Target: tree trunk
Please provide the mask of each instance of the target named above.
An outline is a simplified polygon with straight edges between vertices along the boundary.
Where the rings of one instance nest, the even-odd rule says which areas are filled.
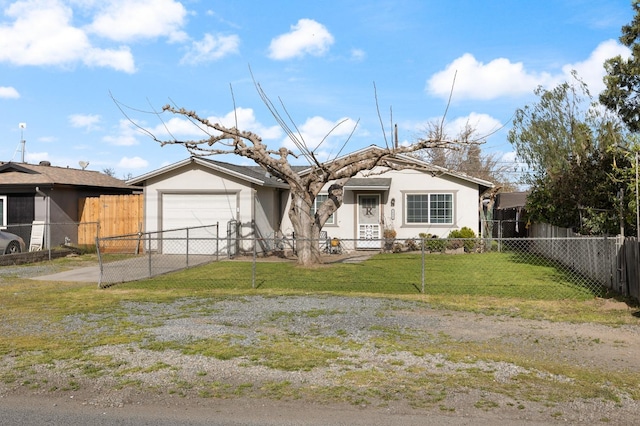
[[[295,235],[296,252],[298,259],[298,264],[302,266],[310,266],[322,263],[321,255],[319,245],[320,226],[315,219],[315,215],[311,214],[311,208],[312,202],[305,198],[308,198],[292,192],[292,201],[290,209],[288,213],[294,229]]]

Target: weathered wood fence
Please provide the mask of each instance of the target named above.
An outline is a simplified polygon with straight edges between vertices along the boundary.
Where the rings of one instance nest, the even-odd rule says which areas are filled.
[[[532,224],[529,230],[529,237],[536,241],[548,241],[548,244],[553,244],[553,250],[547,250],[546,253],[552,253],[554,260],[569,266],[586,275],[599,277],[599,281],[615,292],[635,299],[640,301],[640,248],[636,237],[609,236],[597,237],[586,237],[571,230],[546,224]],[[604,259],[606,267],[598,266],[598,270],[594,270],[595,265],[602,265]]]
[[[78,231],[78,244],[89,246],[96,244],[96,237],[101,238],[122,235],[135,234],[143,231],[143,197],[140,193],[131,195],[103,195],[99,197],[90,197],[82,199],[79,204],[79,211],[80,225]],[[98,236],[94,225],[83,225],[98,223]],[[100,247],[102,251],[108,252],[110,247]],[[137,243],[132,239],[131,244]]]

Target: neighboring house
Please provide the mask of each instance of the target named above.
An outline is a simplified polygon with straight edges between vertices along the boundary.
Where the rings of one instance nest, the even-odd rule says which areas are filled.
[[[327,236],[357,241],[356,248],[380,248],[379,241],[385,228],[394,228],[398,239],[416,238],[421,233],[446,237],[451,230],[468,227],[479,233],[481,194],[492,187],[492,183],[433,166],[411,157],[398,156],[397,161],[408,168],[380,173],[380,169],[361,173],[349,180],[344,187],[343,204],[323,228]],[[255,223],[256,237],[267,242],[277,236],[293,237],[293,229],[287,213],[291,199],[288,185],[272,177],[259,167],[241,166],[199,157],[193,157],[130,180],[129,184],[143,186],[145,203],[145,231],[150,232],[219,223],[219,235],[223,236],[239,227],[239,236],[252,237],[252,223]],[[316,200],[317,206],[327,198],[328,183]],[[297,169],[301,174],[309,172],[307,167]]]
[[[525,208],[528,192],[504,192],[506,193],[497,193],[493,211],[493,218],[494,224],[492,236],[498,238],[527,237],[527,228],[523,218],[525,214]]]
[[[33,221],[41,221],[48,225],[43,228],[43,248],[56,246],[65,243],[77,243],[77,223],[80,217],[79,203],[82,198],[103,195],[130,194],[139,189],[128,185],[123,181],[100,172],[52,166],[46,160],[37,165],[9,162],[0,164],[0,228],[20,235],[29,246]]]

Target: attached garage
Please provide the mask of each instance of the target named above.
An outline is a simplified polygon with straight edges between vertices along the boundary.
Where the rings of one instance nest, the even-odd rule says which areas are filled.
[[[283,182],[267,174],[259,167],[241,166],[199,157],[192,157],[130,180],[129,184],[144,187],[144,229],[152,239],[146,246],[148,250],[166,254],[180,254],[231,255],[239,251],[252,251],[254,236],[271,241],[280,226],[289,187]],[[227,227],[234,220],[232,228]],[[232,234],[227,234],[229,228]]]
[[[163,237],[162,252],[166,254],[183,254],[187,252],[186,240],[190,245],[187,251],[191,254],[213,254],[217,250],[226,251],[219,245],[224,245],[226,241],[222,240],[217,243],[213,239],[217,237],[225,238],[228,222],[236,219],[239,206],[239,191],[229,193],[161,193],[161,229],[165,231]],[[186,228],[194,228],[189,230],[188,241],[186,237]],[[219,229],[214,226],[218,224]]]

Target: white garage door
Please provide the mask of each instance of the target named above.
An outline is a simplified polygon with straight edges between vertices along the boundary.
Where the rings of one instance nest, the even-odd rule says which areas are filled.
[[[191,254],[214,254],[216,249],[224,251],[225,240],[216,241],[211,238],[216,238],[216,229],[212,225],[219,223],[220,228],[218,234],[223,239],[226,235],[227,223],[235,218],[237,205],[237,194],[162,194],[162,230],[166,230],[206,226],[208,227],[189,231],[189,244],[186,243],[186,231],[165,233],[161,251],[166,254],[183,254],[187,252]]]

